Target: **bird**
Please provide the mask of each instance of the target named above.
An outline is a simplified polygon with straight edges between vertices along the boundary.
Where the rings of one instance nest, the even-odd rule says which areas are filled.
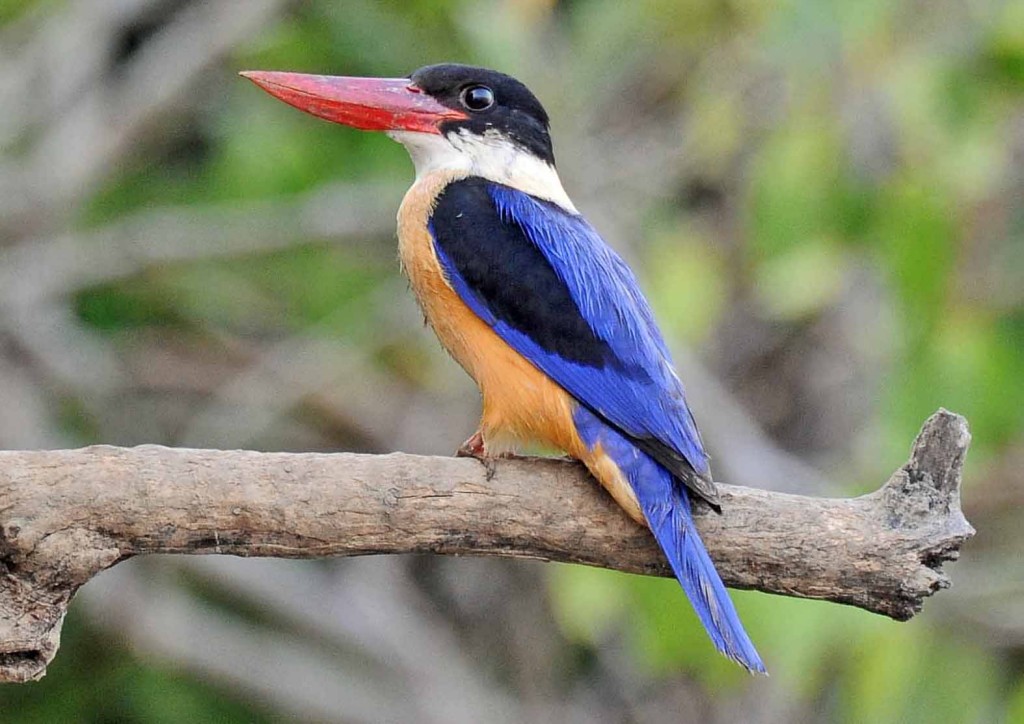
[[[519,80],[495,70],[453,63],[425,66],[401,78],[349,77],[274,71],[242,71],[242,75],[273,96],[316,117],[358,129],[383,132],[408,149],[416,176],[398,211],[399,258],[424,315],[445,349],[477,383],[483,400],[480,427],[460,448],[459,453],[484,459],[527,442],[556,448],[581,461],[628,515],[651,530],[716,649],[754,674],[767,672],[693,523],[691,495],[722,511],[706,452],[667,345],[634,273],[579,212],[565,191],[556,169],[548,114],[536,96]]]

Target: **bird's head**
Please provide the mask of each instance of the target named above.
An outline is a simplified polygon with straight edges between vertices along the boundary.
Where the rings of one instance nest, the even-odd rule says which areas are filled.
[[[449,171],[480,176],[521,188],[573,209],[556,175],[547,113],[534,94],[515,78],[493,70],[457,64],[442,64],[423,67],[406,78],[356,78],[263,71],[246,71],[241,74],[274,96],[299,109],[323,119],[364,130],[383,131],[409,149],[419,177],[435,171]]]

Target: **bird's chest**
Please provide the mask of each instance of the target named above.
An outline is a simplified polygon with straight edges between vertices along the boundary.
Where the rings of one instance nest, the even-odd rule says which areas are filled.
[[[442,344],[477,383],[484,397],[483,429],[485,433],[504,433],[520,439],[538,439],[572,452],[578,444],[571,423],[572,402],[563,390],[503,340],[464,303],[448,282],[441,267],[428,226],[435,200],[446,185],[459,176],[455,174],[437,173],[418,180],[405,196],[398,215],[399,252],[403,269],[427,320]]]
[[[430,326],[434,329],[442,344],[474,379],[478,380],[482,354],[479,349],[485,336],[494,334],[462,301],[449,284],[441,267],[428,226],[436,199],[443,189],[456,176],[437,173],[416,181],[403,200],[398,216],[399,254],[403,270]]]

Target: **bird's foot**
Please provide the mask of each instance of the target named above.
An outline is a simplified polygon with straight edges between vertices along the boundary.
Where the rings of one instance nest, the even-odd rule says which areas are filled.
[[[486,455],[484,440],[481,431],[478,430],[457,449],[456,454],[457,457],[470,457],[478,459],[483,459]]]
[[[458,448],[456,452],[456,457],[470,457],[476,459],[482,463],[486,471],[486,480],[490,481],[496,473],[496,462],[498,458],[488,454],[486,450],[484,440],[481,432],[477,431]]]

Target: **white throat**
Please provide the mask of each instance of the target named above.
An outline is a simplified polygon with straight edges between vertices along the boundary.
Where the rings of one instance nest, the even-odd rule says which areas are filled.
[[[454,171],[483,178],[517,189],[534,196],[554,202],[571,213],[578,213],[565,191],[554,167],[517,146],[495,131],[489,131],[482,136],[461,129],[444,135],[406,131],[389,131],[388,136],[403,144],[409,153],[415,166],[417,180],[439,171],[450,172]]]

